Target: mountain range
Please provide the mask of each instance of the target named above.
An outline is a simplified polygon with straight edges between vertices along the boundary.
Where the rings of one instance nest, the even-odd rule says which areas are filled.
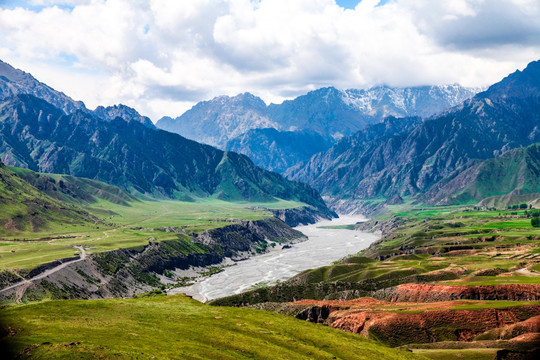
[[[380,86],[365,90],[339,90],[333,87],[322,88],[279,104],[266,105],[263,100],[249,93],[241,94],[233,97],[223,96],[198,103],[194,107],[175,119],[168,117],[160,119],[155,126],[159,128],[180,134],[188,138],[224,149],[236,151],[250,156],[256,164],[267,169],[282,172],[317,153],[328,148],[339,139],[380,121],[388,116],[405,117],[415,116],[428,117],[444,109],[457,105],[476,94],[480,89],[466,88],[456,85],[395,88]],[[293,132],[298,132],[295,136],[300,145],[297,149],[289,144]],[[269,128],[277,130],[273,131],[261,130]],[[318,133],[319,137],[311,136]]]
[[[200,103],[177,119],[162,119],[158,125],[162,127],[191,124],[191,136],[204,135],[228,149],[224,151],[154,127],[148,119],[127,106],[99,107],[94,111],[41,83],[28,74],[1,62],[0,141],[0,158],[5,164],[27,168],[39,172],[64,174],[101,181],[116,186],[133,195],[191,200],[201,197],[213,197],[225,200],[271,201],[276,198],[301,201],[329,213],[318,192],[336,199],[394,199],[409,197],[426,204],[476,203],[488,198],[500,198],[513,193],[522,199],[539,192],[537,147],[531,145],[540,142],[540,61],[533,61],[522,71],[517,71],[458,105],[454,105],[475,92],[457,85],[398,89],[380,87],[367,90],[338,90],[334,88],[323,88],[279,105],[268,105],[248,92],[232,98],[224,96]],[[284,173],[290,181],[275,173],[258,168],[248,157],[236,152],[243,152],[268,169]],[[238,136],[228,140],[228,133]]]
[[[248,157],[232,152],[219,150],[149,126],[139,119],[124,120],[118,113],[129,114],[136,117],[141,116],[125,107],[99,108],[93,112],[82,109],[76,109],[69,113],[32,94],[22,94],[25,84],[15,87],[17,77],[30,80],[30,75],[12,69],[9,82],[19,93],[14,94],[6,93],[0,104],[0,159],[6,164],[30,169],[39,172],[65,174],[102,181],[119,187],[132,194],[152,197],[191,200],[201,197],[213,197],[225,200],[272,201],[276,198],[301,201],[325,212],[330,213],[318,193],[305,184],[287,180],[280,175],[258,168]],[[64,99],[64,95],[51,90],[50,97]],[[41,88],[51,89],[42,83]]]
[[[512,149],[527,146],[540,141],[540,61],[533,61],[522,71],[517,71],[460,105],[429,118],[411,129],[390,135],[384,131],[377,131],[373,125],[365,130],[378,134],[371,139],[367,139],[362,132],[343,139],[326,152],[313,156],[309,161],[288,171],[287,176],[292,179],[308,182],[325,195],[340,197],[350,197],[364,199],[396,196],[416,196],[430,191],[435,185],[444,180],[444,185],[439,185],[439,195],[431,195],[430,202],[456,202],[460,197],[456,195],[470,186],[473,178],[479,181],[477,176],[465,181],[465,175],[455,175],[465,171],[474,172],[473,167],[478,166],[478,161],[495,158]],[[500,184],[500,191],[511,189]],[[519,151],[504,156],[518,156]],[[467,198],[478,200],[478,194]],[[487,191],[484,196],[496,194]]]

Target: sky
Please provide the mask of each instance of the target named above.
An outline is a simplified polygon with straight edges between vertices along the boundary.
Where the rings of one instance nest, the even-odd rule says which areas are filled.
[[[127,104],[155,121],[164,115],[177,117],[197,102],[219,96],[250,92],[269,102],[278,103],[324,86],[342,88],[367,88],[378,85],[411,86],[459,83],[465,86],[487,86],[540,57],[540,0],[460,0],[444,1],[422,0],[86,0],[0,0],[0,59],[35,76],[39,80],[94,108],[98,105]]]

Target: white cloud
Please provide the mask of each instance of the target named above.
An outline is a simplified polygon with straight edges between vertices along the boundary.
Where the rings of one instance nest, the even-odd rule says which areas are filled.
[[[331,0],[147,0],[99,0],[73,1],[31,0],[27,8],[0,7],[0,55],[5,61],[32,73],[39,79],[94,107],[99,104],[125,103],[156,120],[163,115],[178,115],[196,101],[222,94],[233,95],[247,90],[261,96],[267,101],[278,101],[321,86],[334,85],[341,88],[364,87],[379,84],[402,86],[459,82],[470,86],[487,85],[540,56],[540,3],[536,0],[456,0],[443,2],[426,0],[393,0],[379,7],[379,0],[362,0],[355,9],[345,10]]]

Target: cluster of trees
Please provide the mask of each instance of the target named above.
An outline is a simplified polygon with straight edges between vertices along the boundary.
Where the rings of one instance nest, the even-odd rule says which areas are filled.
[[[540,210],[533,210],[529,211],[525,211],[524,213],[527,217],[528,218],[539,218],[540,216]]]
[[[534,227],[540,227],[540,210],[533,210],[529,211],[525,211],[525,215],[529,218],[533,218],[531,220],[531,225]]]
[[[528,205],[525,203],[521,203],[523,204],[508,205],[507,209],[511,209],[513,210],[520,209],[532,209],[532,205]]]

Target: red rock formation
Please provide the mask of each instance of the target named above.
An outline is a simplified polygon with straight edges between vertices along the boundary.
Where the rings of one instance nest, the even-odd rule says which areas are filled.
[[[479,300],[499,300],[522,301],[536,301],[540,300],[540,284],[510,284],[469,286],[463,285],[443,285],[421,284],[403,284],[395,287],[377,291],[374,295],[375,297],[393,302],[432,302],[458,300],[462,299]]]
[[[458,301],[434,303],[420,303],[386,302],[369,299],[358,299],[351,301],[316,301],[304,300],[293,304],[297,306],[313,305],[298,314],[298,318],[314,322],[327,324],[332,327],[379,340],[391,346],[397,346],[415,343],[424,343],[444,341],[471,341],[477,336],[493,329],[506,327],[509,334],[520,334],[537,331],[540,314],[540,305],[530,305],[516,306],[500,309],[482,307],[483,303],[468,301]],[[454,309],[457,305],[478,305],[478,309],[468,310]],[[520,328],[516,325],[514,329],[507,326],[520,323]]]

